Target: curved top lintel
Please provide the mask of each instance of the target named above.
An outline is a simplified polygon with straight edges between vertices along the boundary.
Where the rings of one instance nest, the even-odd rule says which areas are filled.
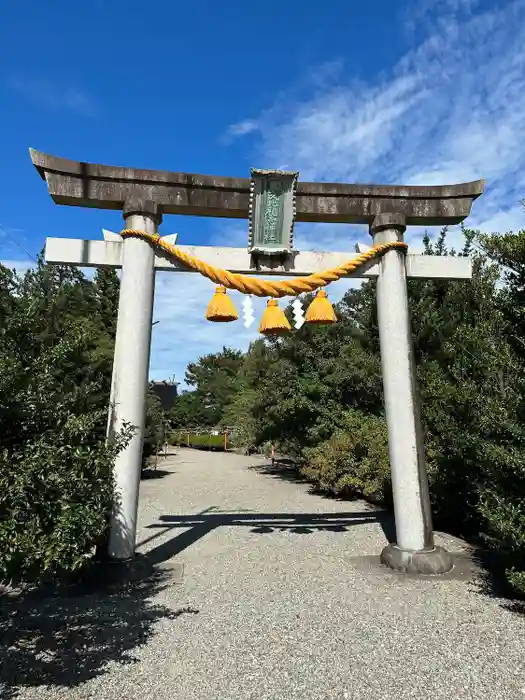
[[[47,181],[50,194],[56,203],[110,209],[122,209],[124,202],[130,197],[140,195],[157,202],[165,213],[241,218],[248,218],[250,179],[120,167],[69,160],[30,149],[31,159],[41,177]],[[296,194],[297,221],[369,223],[380,213],[390,212],[404,214],[407,224],[440,225],[458,223],[468,216],[473,201],[484,192],[484,180],[451,185],[435,186],[374,185],[318,182],[298,182]]]

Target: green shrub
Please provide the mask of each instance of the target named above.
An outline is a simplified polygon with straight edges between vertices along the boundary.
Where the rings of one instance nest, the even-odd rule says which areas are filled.
[[[362,495],[369,498],[386,502],[391,501],[390,475],[386,424],[383,418],[364,414],[356,410],[348,410],[345,415],[345,427],[336,431],[330,438],[313,448],[306,449],[304,454],[307,464],[301,470],[306,477],[313,482],[319,490],[338,496],[356,497]]]
[[[117,437],[111,446],[101,441],[90,445],[88,441],[89,432],[107,415],[104,410],[103,415],[97,414],[70,417],[55,434],[43,436],[26,444],[23,448],[12,451],[5,449],[0,452],[0,581],[43,581],[77,572],[88,563],[98,542],[105,532],[113,503],[113,490],[112,467],[116,454],[131,434],[131,430]]]
[[[525,597],[525,499],[517,494],[512,498],[508,496],[504,496],[494,490],[487,490],[482,495],[479,507],[481,514],[485,517],[488,534],[484,538],[492,548],[497,551],[506,570],[506,576],[509,583],[516,593]]]
[[[40,263],[21,278],[0,266],[0,464],[0,581],[33,583],[78,573],[90,560],[94,548],[105,534],[114,496],[112,466],[116,455],[130,435],[130,429],[117,437],[112,445],[106,445],[107,408],[111,379],[114,324],[118,294],[118,279],[114,273],[98,272],[91,283],[78,271]]]
[[[202,434],[190,434],[190,447],[201,449],[224,449],[224,434],[214,435],[204,433]],[[188,446],[188,433],[183,431],[174,431],[169,437],[169,444],[177,446]],[[233,446],[232,440],[228,437],[228,447]]]

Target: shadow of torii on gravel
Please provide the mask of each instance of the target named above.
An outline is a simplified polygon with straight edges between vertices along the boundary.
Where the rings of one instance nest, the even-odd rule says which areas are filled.
[[[214,530],[221,527],[248,527],[253,534],[263,535],[285,531],[300,535],[306,535],[318,531],[337,533],[345,533],[349,527],[376,523],[380,525],[388,541],[394,541],[395,533],[392,516],[388,512],[369,510],[371,511],[331,513],[263,513],[222,511],[213,506],[195,515],[161,515],[158,522],[147,527],[157,531],[137,544],[139,548],[171,531],[184,528],[183,532],[144,553],[144,557],[150,565],[160,564],[180,553]]]

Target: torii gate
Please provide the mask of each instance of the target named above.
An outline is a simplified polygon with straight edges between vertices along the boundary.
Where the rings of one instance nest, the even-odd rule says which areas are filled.
[[[155,234],[164,213],[250,219],[250,249],[180,246],[183,251],[231,272],[289,277],[310,274],[348,261],[346,252],[298,252],[292,250],[293,221],[368,224],[374,245],[402,240],[407,225],[441,226],[461,223],[469,214],[473,201],[483,193],[484,180],[448,186],[392,186],[297,182],[297,174],[263,170],[256,173],[282,176],[276,197],[283,196],[271,215],[288,237],[261,248],[253,237],[254,195],[265,195],[253,173],[251,180],[109,166],[72,161],[30,150],[31,158],[56,204],[122,210],[126,228]],[[407,292],[406,278],[470,279],[472,275],[471,259],[461,257],[406,255],[398,249],[391,249],[378,261],[372,261],[350,276],[377,278],[377,303],[383,380],[396,529],[396,544],[388,544],[381,554],[381,562],[394,569],[424,574],[446,573],[454,563],[446,549],[435,547],[416,386]],[[111,561],[127,561],[134,553],[152,323],[155,271],[188,272],[184,265],[158,251],[144,238],[107,236],[105,241],[47,238],[45,258],[48,263],[90,267],[122,268],[108,429],[118,431],[125,421],[137,427],[128,447],[119,454],[115,462],[116,503],[111,522],[108,554]],[[259,198],[257,217],[266,214]]]

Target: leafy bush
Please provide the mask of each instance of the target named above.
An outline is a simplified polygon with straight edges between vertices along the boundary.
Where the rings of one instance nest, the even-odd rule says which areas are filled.
[[[0,580],[36,582],[56,576],[67,576],[78,572],[89,561],[95,545],[104,536],[113,501],[112,464],[118,451],[130,436],[130,428],[116,436],[113,444],[105,445],[108,397],[110,388],[118,280],[114,273],[99,272],[91,283],[78,270],[46,266],[40,261],[37,268],[19,277],[0,265],[0,308],[2,319],[0,326]]]
[[[482,495],[479,508],[486,521],[488,532],[484,537],[490,546],[498,552],[506,569],[506,575],[509,583],[515,591],[525,595],[525,499],[518,494],[515,499],[510,499],[493,490],[486,490]]]
[[[315,484],[318,489],[333,495],[350,497],[363,496],[376,500],[386,502],[391,500],[391,492],[387,433],[386,424],[383,418],[372,415],[367,415],[355,410],[350,410],[345,413],[344,428],[340,428],[327,440],[312,448],[306,449],[304,453],[308,464],[300,470],[304,475]]]
[[[94,549],[105,531],[113,503],[113,489],[112,468],[115,457],[133,431],[128,430],[118,436],[112,445],[106,445],[103,440],[90,445],[89,436],[99,422],[108,418],[105,410],[99,413],[68,417],[52,434],[47,434],[28,443],[23,447],[12,450],[3,449],[0,453],[0,581],[39,581],[79,572],[90,560]]]
[[[224,449],[224,434],[214,435],[204,433],[202,434],[190,434],[189,439],[190,444],[188,445],[188,433],[183,431],[175,431],[170,436],[169,441],[171,445],[187,446],[199,449]],[[233,444],[230,438],[228,438],[228,445],[230,448]]]

